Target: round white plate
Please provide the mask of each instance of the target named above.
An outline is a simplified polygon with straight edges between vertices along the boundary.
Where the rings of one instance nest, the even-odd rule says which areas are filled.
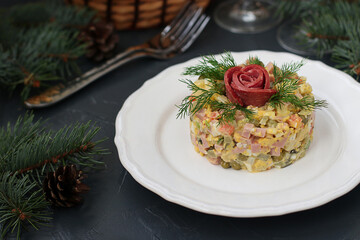
[[[317,99],[324,99],[328,101],[329,107],[316,112],[314,139],[306,156],[288,167],[259,173],[232,170],[213,165],[194,151],[189,134],[189,119],[176,119],[177,110],[176,106],[190,93],[185,84],[181,83],[179,79],[189,77],[181,75],[185,67],[198,64],[200,57],[168,68],[147,82],[127,99],[117,117],[115,142],[117,146],[121,162],[136,181],[167,200],[201,212],[232,217],[255,217],[279,215],[311,208],[324,204],[348,192],[360,182],[360,160],[357,152],[360,133],[358,122],[360,118],[360,85],[348,75],[317,61],[308,60],[305,66],[300,70],[299,74],[307,77]],[[232,53],[238,64],[242,63],[250,56],[258,56],[265,64],[271,61],[279,65],[293,61],[300,61],[302,58],[293,54],[264,51],[253,51],[249,52]]]

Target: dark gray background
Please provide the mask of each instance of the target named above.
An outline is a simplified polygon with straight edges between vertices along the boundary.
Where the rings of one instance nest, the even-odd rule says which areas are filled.
[[[221,53],[225,50],[234,51],[260,50],[285,51],[276,41],[276,28],[259,34],[248,35],[234,34],[220,28],[211,20],[204,32],[187,52],[168,61],[162,61],[150,59],[140,59],[112,72],[70,98],[52,107],[33,111],[37,118],[49,118],[49,124],[55,129],[78,121],[85,122],[89,120],[95,121],[102,128],[97,137],[109,139],[101,145],[113,152],[102,159],[107,164],[104,170],[89,174],[86,182],[92,189],[85,197],[85,203],[81,206],[69,209],[54,210],[52,226],[43,228],[39,231],[31,231],[23,234],[23,239],[144,239],[271,239],[275,240],[290,239],[360,239],[360,190],[358,186],[349,193],[329,203],[317,208],[282,216],[259,218],[232,218],[203,214],[167,201],[138,184],[121,164],[113,140],[115,132],[115,119],[125,100],[147,80],[173,64],[177,64],[201,55]],[[17,96],[9,97],[6,92],[2,92],[0,98],[0,121],[1,127],[9,121],[13,122],[26,111]],[[120,32],[120,48],[124,49],[131,45],[142,42],[156,33],[159,29]],[[0,4],[4,6],[26,1],[2,0]],[[214,1],[208,9],[208,14],[212,15],[214,7],[219,1]]]

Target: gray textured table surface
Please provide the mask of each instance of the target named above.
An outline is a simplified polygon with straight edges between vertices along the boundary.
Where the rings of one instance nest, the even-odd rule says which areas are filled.
[[[56,240],[81,239],[239,239],[272,239],[276,240],[289,239],[360,239],[360,188],[357,187],[349,193],[325,205],[309,210],[275,217],[257,218],[232,218],[203,214],[167,201],[138,184],[121,164],[113,140],[115,132],[114,122],[117,115],[127,97],[136,90],[147,80],[173,64],[180,63],[200,55],[221,53],[225,50],[236,51],[258,50],[285,51],[276,41],[276,28],[263,33],[250,35],[233,34],[220,28],[212,20],[205,31],[187,52],[168,61],[145,59],[138,60],[116,70],[94,83],[74,96],[54,106],[34,111],[36,118],[49,118],[49,123],[55,128],[78,121],[85,122],[89,120],[96,121],[101,128],[98,138],[109,137],[102,145],[113,153],[102,158],[107,166],[104,170],[90,174],[87,183],[92,189],[86,196],[84,204],[76,208],[55,210],[54,219],[51,227],[43,228],[39,231],[31,231],[23,234],[23,239],[52,239]],[[4,125],[8,121],[14,122],[19,115],[23,114],[26,110],[16,97],[9,98],[3,91],[0,97],[0,124]],[[158,29],[120,32],[120,47],[125,48],[135,43],[139,43],[156,33]],[[207,11],[212,14],[216,0]],[[0,4],[9,5],[15,2],[8,0]]]

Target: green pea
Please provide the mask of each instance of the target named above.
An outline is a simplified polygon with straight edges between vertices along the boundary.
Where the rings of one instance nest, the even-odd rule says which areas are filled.
[[[221,162],[221,166],[225,169],[230,168],[230,163],[228,162],[226,162],[222,160]]]
[[[241,165],[235,161],[231,161],[230,164],[231,167],[236,170],[240,170],[241,169]]]
[[[259,159],[265,161],[266,161],[272,156],[270,156],[266,154],[260,154],[256,157]]]

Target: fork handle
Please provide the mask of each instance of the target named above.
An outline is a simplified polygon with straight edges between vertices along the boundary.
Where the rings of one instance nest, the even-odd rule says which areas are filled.
[[[100,72],[104,72],[103,75],[98,76],[100,77],[109,72],[113,70],[112,66],[114,66],[114,65],[118,67],[136,58],[130,56],[131,55],[137,52],[144,50],[144,43],[143,45],[139,45],[130,47],[128,48],[124,51],[120,53],[119,53],[98,67],[93,68],[83,74],[79,77],[74,80],[76,82],[82,79],[88,78],[95,74],[97,74]],[[125,58],[129,56],[130,60]],[[110,71],[107,71],[108,68],[110,68]],[[126,62],[121,63],[119,62],[124,61]]]
[[[125,51],[119,54],[114,57],[98,67],[93,68],[83,74],[67,85],[61,84],[56,85],[46,90],[40,94],[32,97],[24,101],[25,106],[30,109],[35,108],[40,108],[49,106],[54,104],[62,100],[83,88],[96,80],[102,76],[119,67],[135,59],[147,56],[147,54],[143,51],[139,51],[139,49],[130,48]]]

